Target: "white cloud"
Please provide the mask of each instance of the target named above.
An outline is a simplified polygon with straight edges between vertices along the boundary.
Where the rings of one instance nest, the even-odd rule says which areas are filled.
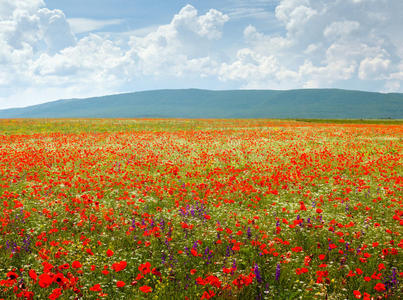
[[[350,35],[350,34],[358,29],[360,25],[358,22],[354,21],[336,21],[327,26],[324,30],[324,35],[327,39],[334,40],[340,39]]]
[[[309,6],[309,0],[284,0],[276,7],[275,12],[277,19],[284,23],[287,30],[289,34],[298,34],[298,32],[302,32],[302,27],[309,22],[310,19],[317,14],[316,10]]]
[[[34,53],[43,52],[49,52],[54,53],[64,48],[75,44],[75,39],[73,35],[62,11],[58,10],[50,10],[46,8],[38,8],[35,12],[31,13],[32,6],[25,10],[20,7],[18,7],[9,12],[8,18],[0,18],[0,39],[6,42],[9,47],[14,50],[27,47],[31,47]]]
[[[359,69],[359,78],[361,79],[365,79],[378,78],[386,74],[390,66],[391,62],[389,59],[386,59],[380,56],[378,56],[371,58],[367,57],[361,61]]]
[[[19,10],[28,12],[29,13],[35,13],[39,8],[44,6],[45,4],[43,0],[29,0],[19,1],[21,0],[14,1],[6,0],[2,0],[0,3],[0,19],[2,20],[6,19],[10,19],[13,17],[13,13],[14,13]]]
[[[148,26],[146,27],[140,28],[122,33],[118,35],[120,35],[128,37],[136,36],[139,37],[143,37],[157,30],[159,26]]]
[[[229,17],[213,8],[201,16],[193,6],[187,5],[177,13],[169,24],[149,29],[145,36],[131,36],[129,41],[120,40],[114,41],[96,34],[90,34],[76,42],[71,29],[62,12],[58,10],[50,10],[38,6],[36,11],[21,10],[12,21],[10,26],[3,30],[3,34],[13,37],[4,40],[0,39],[0,59],[7,67],[0,71],[0,89],[8,91],[9,96],[0,98],[0,107],[6,107],[1,102],[10,101],[14,105],[24,105],[27,101],[17,101],[20,97],[24,97],[29,93],[36,96],[29,97],[38,103],[38,95],[48,99],[53,98],[60,90],[60,97],[98,95],[102,92],[111,93],[122,89],[125,84],[131,84],[144,76],[151,76],[155,78],[171,76],[176,77],[195,77],[204,78],[216,73],[219,66],[210,53],[215,42],[220,39],[223,26]],[[21,87],[16,89],[6,89],[10,81],[15,85]],[[16,74],[15,78],[6,77],[7,72]]]
[[[118,70],[124,62],[124,52],[110,41],[102,38],[94,34],[92,34],[82,39],[73,47],[66,48],[54,55],[42,54],[32,65],[31,70],[37,81],[49,82],[53,78],[58,77],[58,82],[67,81],[90,82],[99,81],[101,76],[106,78],[102,79],[105,81],[113,79],[115,69],[117,74]]]
[[[65,18],[64,14],[59,10],[50,10],[44,7],[43,1],[36,1],[32,0],[24,1],[9,1],[3,0],[0,5],[0,89],[3,95],[13,96],[33,84],[30,69],[37,58],[43,53],[47,53],[51,55],[67,47],[74,46],[76,42],[74,35],[71,32]],[[11,97],[7,104],[0,103],[0,106],[12,106],[16,99]]]
[[[229,18],[228,16],[214,9],[210,9],[205,15],[198,16],[198,12],[192,5],[187,5],[181,9],[179,13],[174,16],[172,21],[169,26],[169,28],[178,32],[183,32],[185,33],[189,31],[194,33],[201,37],[205,37],[209,39],[219,39],[221,36],[221,29],[225,22],[227,22]]]
[[[73,33],[76,34],[84,33],[93,31],[105,28],[106,27],[113,25],[118,25],[122,23],[124,21],[121,19],[117,19],[101,20],[85,18],[69,18],[67,20],[70,26]]]
[[[199,16],[197,11],[192,5],[188,5],[181,9],[179,13],[175,15],[170,23],[159,27],[154,31],[143,37],[134,36],[129,41],[130,49],[127,54],[137,66],[143,74],[147,75],[162,76],[168,75],[178,77],[183,76],[187,72],[195,71],[195,65],[201,65],[204,75],[208,69],[207,64],[211,63],[212,73],[214,68],[214,62],[212,57],[216,51],[213,47],[216,40],[221,37],[222,27],[228,19],[228,16],[216,10],[212,9],[205,14]]]
[[[403,19],[397,16],[395,11],[403,11],[403,2],[398,0],[379,1],[368,0],[363,1],[281,0],[275,10],[276,18],[285,25],[286,31],[285,35],[265,35],[252,26],[248,26],[244,32],[246,47],[238,52],[237,56],[231,64],[223,64],[219,77],[224,80],[240,80],[244,86],[258,86],[263,87],[272,86],[292,88],[299,87],[326,87],[345,82],[354,82],[358,90],[365,84],[370,87],[376,81],[378,85],[385,84],[392,79],[396,88],[400,72],[398,66],[403,60],[401,45],[403,45],[403,36],[397,33],[397,28],[403,28]],[[248,53],[249,57],[256,58],[253,65],[239,53]],[[268,60],[276,64],[267,64]]]
[[[47,47],[47,53],[55,53],[70,46],[75,46],[76,40],[66,20],[65,16],[62,11],[58,10],[51,10],[44,8],[39,10],[37,14],[39,18],[40,22],[39,26],[40,32],[39,40],[43,39]]]
[[[261,18],[259,19],[267,18],[271,18],[273,14],[269,12],[262,7],[237,7],[235,8],[229,8],[228,10],[228,14],[231,19],[252,18]]]
[[[381,91],[389,93],[399,91],[401,87],[401,82],[393,80],[391,81],[387,81],[383,90]]]

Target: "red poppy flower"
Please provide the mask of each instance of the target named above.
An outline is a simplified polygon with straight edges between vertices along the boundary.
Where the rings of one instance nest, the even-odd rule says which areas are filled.
[[[123,281],[117,281],[116,284],[117,287],[120,288],[125,286],[125,282]]]
[[[360,299],[362,296],[360,292],[361,291],[355,290],[354,289],[353,293],[356,299]]]
[[[35,270],[31,269],[28,273],[30,278],[34,280],[36,283],[37,279],[37,274]]]
[[[374,288],[376,291],[381,292],[386,290],[385,285],[382,283],[377,283]]]
[[[145,285],[143,286],[142,286],[139,288],[141,292],[145,293],[149,293],[152,292],[152,288],[149,286]]]
[[[82,266],[82,264],[78,261],[74,261],[72,264],[72,268],[76,268],[75,269],[83,267]]]
[[[39,275],[39,283],[40,287],[45,288],[49,287],[53,282],[53,277],[46,273]]]
[[[68,263],[64,263],[66,264],[61,265],[58,267],[60,271],[61,270],[68,269],[70,266]]]
[[[140,264],[140,267],[139,265],[138,269],[141,273],[145,275],[149,273],[150,273],[151,269],[150,270],[151,266],[150,262],[146,262],[145,264]]]
[[[108,275],[110,272],[107,270],[102,270],[102,274],[104,275]]]
[[[249,276],[246,276],[241,274],[234,280],[233,280],[232,284],[238,288],[239,289],[240,289],[244,286],[247,286],[252,283],[253,277]]]
[[[90,291],[95,291],[99,292],[103,290],[102,289],[100,285],[101,284],[96,284],[90,288]]]
[[[331,243],[330,245],[329,243],[329,248],[332,249],[338,248],[337,247],[335,244]]]
[[[197,249],[196,251],[193,247],[191,250],[191,254],[196,257],[197,256],[199,256],[198,251],[197,253]]]
[[[371,295],[365,292],[364,291],[364,295],[363,300],[370,300],[371,299]]]
[[[121,271],[125,269],[127,265],[127,262],[125,261],[122,261],[112,264],[112,269],[116,272],[117,272]]]
[[[162,276],[161,272],[156,268],[153,268],[151,271],[152,274],[161,278]]]
[[[68,279],[61,273],[56,274],[53,278],[53,282],[57,283],[59,286],[63,286],[64,284],[68,282]]]
[[[307,273],[309,270],[306,268],[298,268],[295,270],[297,275],[304,274],[302,273]]]
[[[108,257],[110,257],[114,255],[114,252],[112,250],[108,249],[106,253]]]
[[[202,300],[205,299],[209,299],[213,297],[214,295],[215,297],[215,295],[214,291],[211,290],[207,291],[209,292],[205,291],[204,292],[200,299]]]
[[[197,279],[196,277],[196,283],[200,285],[205,285],[206,283],[203,279],[202,277],[198,277]]]
[[[46,261],[45,261],[42,263],[43,267],[43,272],[46,273],[50,272],[54,267],[54,266]]]
[[[356,276],[356,275],[351,269],[347,275],[347,277],[352,277]]]
[[[11,271],[7,273],[7,277],[11,280],[16,280],[18,278],[18,274],[12,271]]]
[[[48,298],[51,300],[53,300],[57,299],[61,296],[62,292],[61,288],[57,288],[53,290],[51,294],[50,294]]]

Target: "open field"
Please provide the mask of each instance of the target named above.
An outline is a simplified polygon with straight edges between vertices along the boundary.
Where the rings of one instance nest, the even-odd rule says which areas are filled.
[[[271,120],[116,120],[112,119],[72,120],[20,120],[0,120],[0,298],[53,299],[143,299],[376,299],[381,298],[398,299],[402,293],[403,267],[402,247],[403,124],[340,124]]]
[[[394,125],[403,125],[403,120],[401,119],[296,119],[296,121],[301,122],[319,123],[338,124],[375,124]]]

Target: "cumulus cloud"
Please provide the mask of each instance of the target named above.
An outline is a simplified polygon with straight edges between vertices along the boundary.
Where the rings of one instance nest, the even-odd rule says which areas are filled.
[[[179,13],[175,15],[172,21],[168,27],[173,30],[180,32],[192,32],[196,34],[201,37],[205,37],[209,39],[217,39],[221,37],[221,29],[225,22],[227,22],[229,18],[228,16],[214,9],[210,9],[205,15],[198,16],[198,12],[192,5],[187,5],[181,9]]]
[[[326,38],[330,40],[336,40],[341,39],[347,36],[350,36],[352,32],[356,31],[360,26],[359,22],[355,21],[337,21],[332,23],[325,28],[323,33]]]
[[[289,35],[297,35],[303,33],[303,28],[302,26],[310,22],[310,19],[314,16],[318,14],[317,10],[311,7],[308,0],[282,0],[275,10],[275,14],[278,20],[284,23]]]
[[[20,10],[21,11],[25,11],[31,14],[35,13],[39,8],[44,6],[44,1],[42,0],[34,0],[14,1],[5,0],[0,2],[0,19],[2,20],[7,19],[11,19],[13,15],[13,13]]]
[[[216,10],[212,9],[205,14],[199,16],[197,11],[192,5],[188,5],[181,9],[179,13],[175,15],[170,23],[159,27],[154,31],[143,37],[132,37],[129,42],[130,48],[128,55],[132,58],[132,62],[138,62],[137,65],[145,75],[153,75],[158,76],[163,75],[182,76],[184,73],[194,71],[196,66],[200,66],[200,69],[204,75],[211,65],[210,73],[214,73],[213,66],[215,63],[213,57],[217,51],[213,48],[216,40],[220,38],[224,23],[228,21],[228,16]]]
[[[116,42],[92,33],[77,41],[69,24],[61,10],[50,10],[44,7],[42,2],[38,1],[29,6],[17,7],[10,4],[7,8],[13,17],[9,19],[1,18],[0,25],[4,25],[0,33],[0,61],[6,66],[0,73],[0,91],[10,95],[0,100],[0,108],[2,102],[9,101],[9,106],[22,105],[25,101],[16,102],[17,98],[31,93],[36,101],[41,90],[50,98],[54,99],[55,91],[60,91],[61,97],[97,95],[101,92],[112,93],[122,89],[125,84],[130,84],[144,76],[161,77],[174,77],[195,76],[204,78],[216,73],[219,65],[213,58],[216,52],[213,48],[215,42],[221,38],[223,25],[229,20],[228,16],[214,9],[200,15],[192,5],[185,6],[174,16],[169,24],[159,26],[143,36],[131,36],[128,41],[120,40]],[[10,78],[7,73],[15,73],[15,78]],[[6,88],[11,83],[19,88]]]
[[[70,29],[63,12],[59,10],[50,10],[45,7],[43,1],[37,0],[17,1],[5,0],[0,2],[0,91],[2,95],[11,96],[28,87],[33,84],[31,71],[32,65],[43,52],[52,55],[67,47],[75,47],[76,40]],[[0,106],[14,106],[14,100],[10,98],[7,104],[2,105],[0,101]]]
[[[50,10],[46,8],[41,8],[41,2],[35,2],[30,6],[7,6],[8,12],[3,3],[2,16],[0,20],[0,38],[13,50],[17,50],[26,47],[30,47],[34,53],[43,52],[47,52],[54,53],[69,46],[75,45],[75,39],[66,20],[65,16],[61,10]],[[19,1],[15,3],[21,3]]]
[[[386,75],[390,67],[391,61],[380,56],[377,56],[372,58],[368,57],[364,58],[361,62],[359,68],[359,79],[378,78],[385,75]]]
[[[403,11],[403,2],[398,0],[360,0],[339,1],[281,0],[275,10],[275,15],[279,22],[283,23],[286,30],[285,34],[279,35],[265,35],[252,26],[248,26],[244,32],[244,38],[247,44],[247,48],[239,50],[237,57],[230,65],[224,64],[219,77],[224,80],[240,80],[245,87],[256,86],[263,88],[272,87],[284,87],[288,88],[303,87],[327,87],[336,84],[343,85],[343,82],[354,83],[357,89],[367,86],[376,81],[379,85],[387,85],[390,91],[393,87],[401,88],[396,83],[401,73],[401,63],[403,59],[402,47],[403,37],[397,33],[398,28],[403,28],[403,20],[396,15],[397,11]],[[247,53],[251,57],[255,57],[260,62],[254,65],[244,59],[242,53]],[[268,62],[276,62],[276,67],[272,64],[266,68],[259,68]],[[393,80],[394,84],[388,83]]]

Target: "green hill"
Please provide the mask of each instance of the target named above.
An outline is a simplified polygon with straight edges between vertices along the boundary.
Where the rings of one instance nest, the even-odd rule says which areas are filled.
[[[388,94],[369,92],[334,89],[308,89],[280,91],[276,90],[240,90],[218,91],[191,89],[180,89],[178,90],[159,90],[130,93],[83,99],[60,100],[23,108],[0,110],[0,118],[309,118],[332,119],[370,119],[403,118],[403,94],[395,93]]]

